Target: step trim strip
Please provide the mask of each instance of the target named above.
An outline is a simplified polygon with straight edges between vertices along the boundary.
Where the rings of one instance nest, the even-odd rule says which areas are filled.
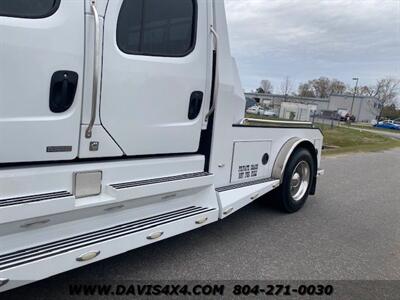
[[[201,214],[210,212],[215,210],[215,208],[207,208],[193,206],[177,210],[151,217],[99,230],[69,238],[33,247],[20,250],[10,253],[0,255],[0,271],[8,269],[39,260],[62,254],[71,251],[110,240],[133,234],[142,231]]]
[[[25,196],[18,197],[5,199],[0,199],[0,208],[3,207],[18,205],[29,203],[38,202],[48,200],[53,200],[63,198],[70,197],[74,196],[72,194],[66,191],[58,191],[60,192],[55,192]]]
[[[108,228],[99,230],[84,234],[49,243],[29,248],[20,250],[7,254],[0,255],[0,263],[6,258],[14,257],[22,253],[32,253],[35,251],[43,250],[50,247],[57,246],[62,246],[62,245],[81,240],[84,240],[91,237],[111,231],[120,229],[128,226],[135,225],[147,222],[170,217],[186,213],[188,211],[196,211],[196,207],[192,206],[187,208],[147,218],[136,221],[118,225]]]
[[[240,183],[235,184],[221,187],[217,188],[216,189],[217,192],[224,192],[232,190],[250,186],[259,184],[266,183],[273,181],[277,180],[276,179],[268,178],[266,179],[261,179],[248,182]]]
[[[196,173],[191,173],[174,176],[163,177],[150,179],[146,180],[134,181],[121,183],[111,184],[110,186],[117,190],[131,188],[148,185],[167,182],[176,181],[195,178],[211,176],[213,174],[211,174],[207,172],[200,172]]]

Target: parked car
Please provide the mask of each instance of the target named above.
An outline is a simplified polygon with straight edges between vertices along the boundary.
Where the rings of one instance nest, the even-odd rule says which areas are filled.
[[[400,130],[400,126],[399,122],[398,122],[391,120],[385,120],[387,121],[382,121],[375,125],[374,127],[379,128],[391,129],[396,130]]]
[[[246,110],[250,108],[250,107],[257,106],[257,104],[256,100],[253,99],[249,97],[246,97]]]
[[[348,111],[343,109],[339,109],[337,112],[338,119],[341,121],[345,121],[346,117],[349,113]]]
[[[340,121],[344,121],[345,122],[349,121],[351,122],[355,122],[356,120],[355,116],[350,114],[351,113],[348,113],[344,116],[340,116]]]
[[[277,113],[273,111],[269,110],[264,110],[263,114],[264,116],[273,117],[278,117]]]
[[[258,114],[256,115],[260,114],[260,109],[262,109],[258,106],[256,105],[254,106],[253,106],[247,109],[246,112],[250,114]]]

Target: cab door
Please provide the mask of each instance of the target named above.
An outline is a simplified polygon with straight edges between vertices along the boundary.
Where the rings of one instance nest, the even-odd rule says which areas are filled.
[[[192,153],[198,150],[202,125],[202,116],[209,96],[210,76],[210,36],[208,22],[208,5],[206,0],[116,0],[109,2],[105,17],[104,33],[103,68],[100,115],[102,124],[126,155],[147,155],[173,153]]]
[[[0,0],[0,7],[0,163],[69,160],[77,158],[80,125],[83,64],[84,58],[84,1],[56,0]]]

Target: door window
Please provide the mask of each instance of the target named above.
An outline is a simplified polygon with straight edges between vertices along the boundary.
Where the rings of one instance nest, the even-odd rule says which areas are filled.
[[[129,54],[156,56],[181,57],[190,53],[194,48],[196,37],[196,0],[125,0],[122,5],[118,19],[117,30],[117,44],[122,51]]]
[[[43,18],[49,16],[55,12],[58,8],[61,0],[0,0],[0,16],[14,17],[23,18]]]

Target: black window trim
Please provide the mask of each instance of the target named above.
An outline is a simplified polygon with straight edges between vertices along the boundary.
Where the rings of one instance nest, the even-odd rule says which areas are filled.
[[[125,1],[128,1],[126,0],[125,0],[121,2],[121,6],[119,11],[117,23],[116,34],[115,36],[117,45],[119,50],[126,54],[130,55],[141,56],[157,57],[176,58],[180,58],[185,57],[189,55],[193,52],[196,47],[197,41],[198,16],[198,1],[196,0],[191,0],[193,4],[193,12],[192,35],[192,44],[190,48],[184,53],[180,55],[176,55],[156,54],[143,52],[131,51],[128,50],[123,48],[120,44],[117,37],[118,37],[118,24],[121,12],[122,7]]]
[[[46,18],[51,16],[57,12],[60,6],[61,0],[55,0],[54,4],[52,9],[51,9],[46,13],[42,15],[38,15],[34,16],[27,14],[24,15],[20,14],[4,14],[0,13],[0,17],[20,18],[27,19],[41,19]]]

